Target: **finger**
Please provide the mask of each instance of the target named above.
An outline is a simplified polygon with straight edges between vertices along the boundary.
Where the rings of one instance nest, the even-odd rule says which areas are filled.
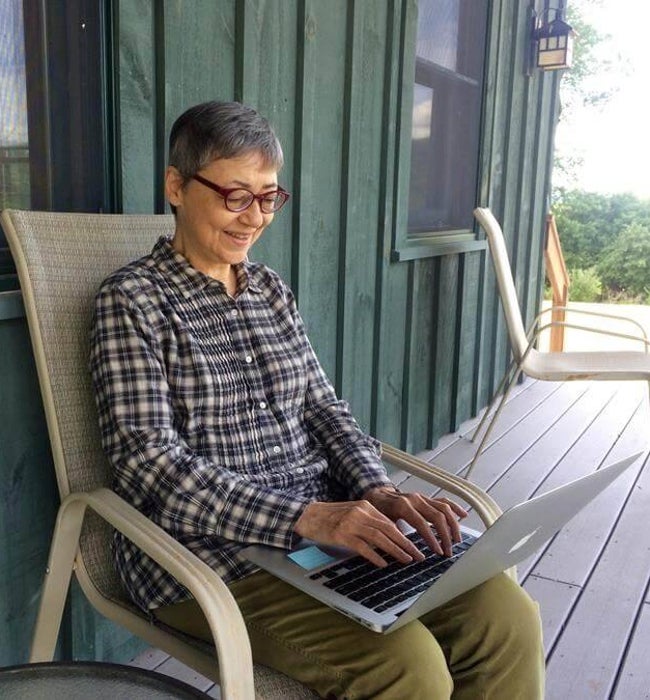
[[[462,537],[459,524],[454,514],[447,504],[443,503],[434,503],[428,510],[427,517],[431,525],[438,535],[441,541],[444,552],[446,556],[451,556],[453,543],[462,541]]]
[[[423,555],[418,549],[399,529],[394,522],[369,505],[369,510],[365,508],[356,509],[350,518],[340,520],[336,535],[337,543],[352,549],[379,565],[378,556],[382,562],[386,563],[381,557],[381,553],[388,554],[401,563],[408,563],[414,560],[423,560]],[[375,555],[368,556],[366,547],[381,550]],[[363,552],[359,551],[358,547],[361,542],[365,544]]]
[[[366,559],[376,566],[383,568],[387,566],[388,562],[382,557],[380,553],[367,543],[365,540],[357,538],[353,538],[348,542],[347,547],[353,551]]]
[[[418,532],[429,545],[433,551],[441,555],[452,556],[452,542],[456,534],[460,540],[460,532],[456,519],[451,510],[445,503],[438,502],[434,499],[428,499],[419,495],[408,502],[412,511],[405,518]],[[436,539],[432,527],[436,532],[440,540]]]
[[[434,507],[438,509],[444,516],[451,533],[451,537],[454,542],[459,542],[463,539],[461,533],[457,515],[458,515],[458,508],[466,515],[468,515],[466,511],[455,503],[444,498],[438,500]]]
[[[460,530],[454,513],[444,499],[431,499],[419,494],[409,494],[408,498],[403,502],[400,516],[415,528],[432,550],[440,555],[451,556],[452,552],[452,541],[460,541]],[[432,530],[432,524],[440,539],[440,543]]]
[[[452,556],[453,553],[452,548],[454,541],[459,541],[460,535],[456,538],[444,514],[436,510],[430,518],[431,526],[435,531],[440,539],[441,545],[445,556]]]
[[[467,517],[468,513],[466,509],[459,504],[445,497],[430,500],[444,503],[449,506],[452,511],[453,511],[454,515],[461,519]]]
[[[396,515],[407,523],[417,531],[424,540],[431,550],[440,555],[444,554],[443,547],[435,536],[432,530],[428,518],[437,516],[438,512],[429,506],[424,498],[418,494],[410,494],[407,496],[403,497]]]
[[[389,556],[402,564],[409,564],[415,559],[420,560],[424,559],[424,555],[413,544],[410,540],[404,538],[405,542],[403,547],[379,530],[361,532],[346,539],[345,546],[365,558],[376,566],[385,567],[389,564],[384,557]]]
[[[408,563],[414,560],[423,560],[423,555],[419,550],[401,531],[392,520],[375,510],[371,514],[367,514],[362,523],[357,523],[354,529],[349,533],[362,539],[372,547],[377,548],[402,563]]]
[[[451,501],[445,498],[439,499],[427,499],[428,517],[432,523],[437,523],[442,521],[434,513],[438,513],[445,517],[446,524],[451,533],[451,537],[454,542],[460,542],[462,538],[460,528],[457,517],[459,509],[463,513],[462,517],[467,514],[465,510]]]
[[[383,553],[389,555],[399,562],[405,564],[415,561],[420,561],[424,559],[422,552],[407,538],[401,532],[396,526],[393,531],[386,533],[380,529],[371,534],[369,532],[373,546],[379,549]]]

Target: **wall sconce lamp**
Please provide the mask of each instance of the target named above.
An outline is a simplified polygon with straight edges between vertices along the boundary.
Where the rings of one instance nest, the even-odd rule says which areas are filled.
[[[547,5],[544,10],[537,14],[533,11],[533,39],[532,64],[542,70],[555,70],[571,67],[572,61],[575,32],[569,24],[563,20],[564,8],[564,3],[560,2],[559,7],[552,8]],[[549,14],[555,12],[553,20],[549,19]]]

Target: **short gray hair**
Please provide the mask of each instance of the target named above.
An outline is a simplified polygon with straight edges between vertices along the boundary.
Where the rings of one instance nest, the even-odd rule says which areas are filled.
[[[260,154],[265,164],[280,171],[283,163],[283,154],[281,145],[268,120],[251,107],[237,102],[226,102],[210,101],[193,106],[178,117],[171,129],[169,140],[169,165],[175,167],[186,181],[214,160],[234,158],[255,152]]]

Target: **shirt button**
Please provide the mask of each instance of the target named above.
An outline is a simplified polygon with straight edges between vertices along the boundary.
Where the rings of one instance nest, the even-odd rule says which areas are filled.
[[[301,467],[299,467],[296,469],[296,473],[299,474],[303,474],[305,470]]]
[[[239,314],[238,309],[232,309],[230,313],[232,317],[235,317]]]
[[[253,361],[253,359],[251,355],[246,355],[244,359],[247,364],[251,364]]]
[[[275,454],[279,454],[281,451],[281,447],[277,445],[272,448],[272,449]]]
[[[267,408],[267,403],[264,401],[260,401],[258,405],[260,409],[264,410],[265,409]]]

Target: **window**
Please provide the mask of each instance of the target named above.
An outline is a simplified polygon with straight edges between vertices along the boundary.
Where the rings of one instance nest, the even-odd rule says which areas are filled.
[[[0,46],[0,209],[6,207],[29,208],[30,198],[29,163],[27,125],[26,79],[22,4],[21,0],[11,0],[0,5],[0,35],[2,39]]]
[[[408,238],[412,240],[427,237],[440,239],[441,235],[473,230],[472,211],[476,203],[480,141],[480,125],[487,20],[488,0],[419,0],[418,10],[411,140],[411,164],[408,209]]]
[[[0,207],[30,208],[30,171],[27,128],[27,113],[25,55],[24,42],[22,0],[6,0],[0,4]],[[0,228],[0,292],[14,289],[17,285],[14,266],[3,233]]]

